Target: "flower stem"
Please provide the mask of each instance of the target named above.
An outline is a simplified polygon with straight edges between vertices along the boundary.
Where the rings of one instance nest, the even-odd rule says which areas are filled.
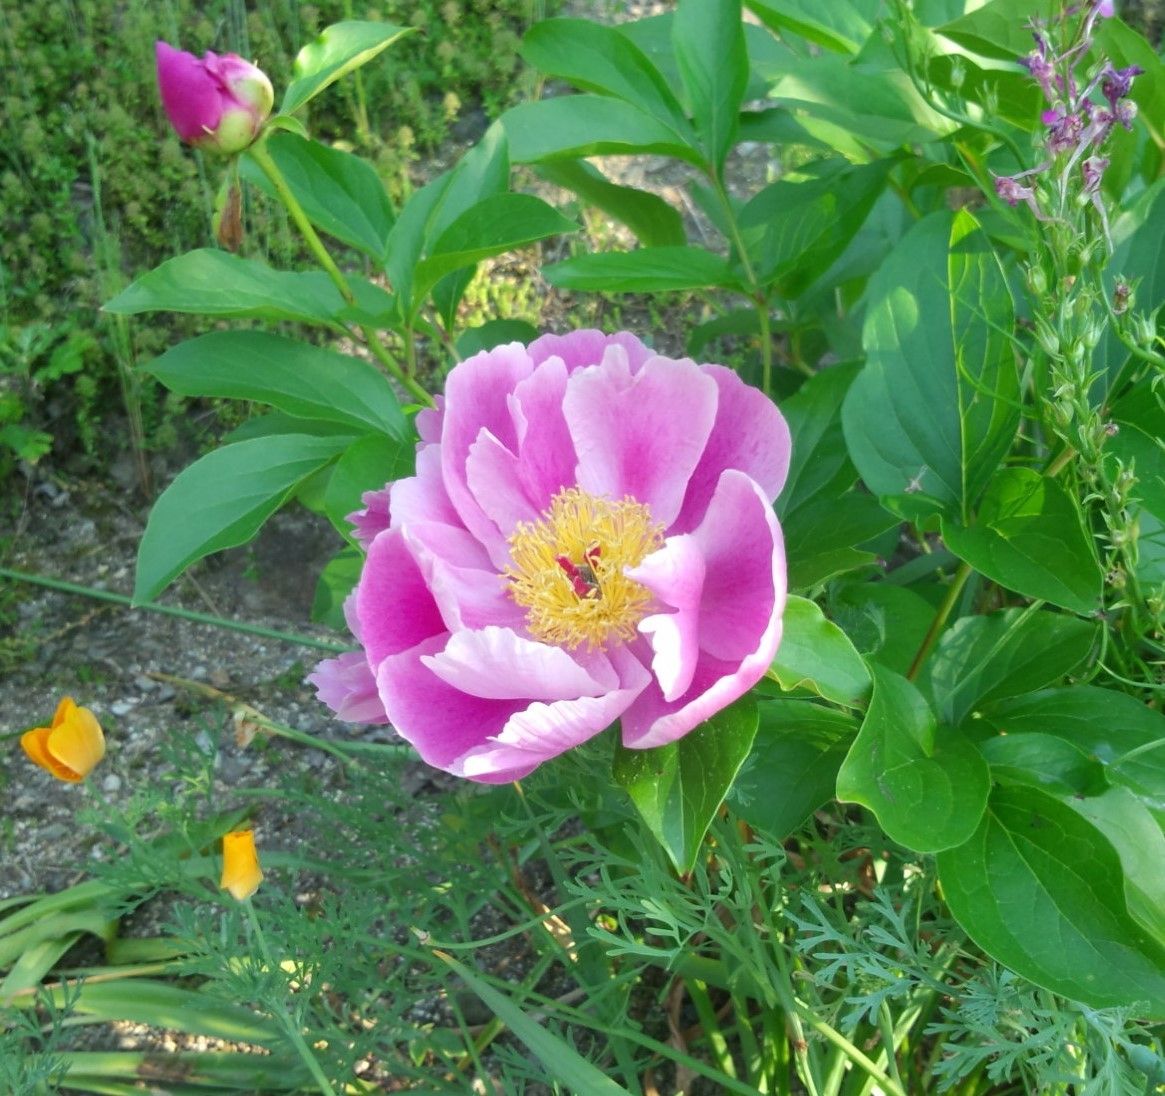
[[[316,1082],[320,1092],[328,1096],[336,1096],[335,1090],[328,1080],[311,1049],[304,1039],[299,1027],[282,1002],[276,1002],[274,1009],[295,1049]],[[247,899],[242,904],[246,909],[249,921],[263,959],[270,971],[279,969],[274,962],[261,927],[257,913],[251,900]]]
[[[971,566],[963,561],[958,568],[943,600],[914,658],[906,675],[908,680],[915,680],[922,666],[938,638],[967,580],[972,572]]]
[[[247,153],[265,174],[302,235],[310,251],[328,275],[347,304],[353,307],[356,302],[355,295],[345,276],[331,257],[266,146],[265,137],[250,147]],[[399,383],[425,406],[433,406],[432,397],[399,364],[384,345],[378,333],[368,324],[356,323],[364,336],[369,349]]]

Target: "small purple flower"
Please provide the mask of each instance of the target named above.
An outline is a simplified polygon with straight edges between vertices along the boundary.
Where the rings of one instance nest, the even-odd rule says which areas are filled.
[[[1026,202],[1031,201],[1034,197],[1033,188],[1022,185],[1014,177],[996,176],[994,181],[997,196],[1011,206],[1016,207],[1021,201]]]
[[[1056,99],[1054,84],[1056,76],[1054,67],[1047,59],[1046,54],[1041,51],[1032,53],[1021,59],[1021,63],[1026,67],[1032,76],[1039,84],[1045,96],[1050,102]]]
[[[1116,112],[1118,108],[1118,101],[1129,95],[1133,79],[1145,71],[1138,66],[1134,65],[1119,69],[1114,68],[1111,62],[1107,62],[1101,74],[1100,84],[1101,90],[1111,109]]]
[[[1049,151],[1055,154],[1076,149],[1079,145],[1085,127],[1080,116],[1075,113],[1065,113],[1060,107],[1044,111],[1041,115],[1041,119],[1050,129],[1047,145]]]
[[[1103,175],[1110,162],[1108,158],[1097,156],[1092,156],[1085,159],[1081,165],[1081,172],[1085,194],[1096,194],[1099,190]]]
[[[1100,17],[1109,18],[1113,17],[1115,12],[1115,7],[1114,0],[1098,0],[1096,11]]]

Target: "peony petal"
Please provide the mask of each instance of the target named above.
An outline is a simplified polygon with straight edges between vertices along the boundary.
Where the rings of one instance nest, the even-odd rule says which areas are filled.
[[[771,663],[779,643],[786,592],[785,561],[780,528],[763,489],[743,474],[730,469],[722,474],[702,524],[690,535],[704,558],[705,573],[699,612],[699,654],[690,685],[681,697],[667,696],[655,681],[635,701],[621,719],[625,746],[646,749],[674,741],[739,697],[760,680]]]
[[[777,497],[787,477],[791,453],[790,432],[784,417],[768,397],[759,390],[747,385],[731,370],[719,365],[703,365],[699,368],[716,382],[719,392],[716,418],[706,445],[688,484],[682,510],[670,532],[689,532],[702,520],[722,472],[730,468],[744,472],[758,484],[770,502]]]
[[[402,530],[407,545],[436,603],[445,629],[450,631],[479,628],[493,624],[509,627],[521,627],[525,617],[524,611],[508,595],[509,582],[494,568],[478,541],[462,528],[432,523],[412,526]]]
[[[416,475],[389,484],[390,507],[393,527],[399,527],[420,522],[437,522],[457,526],[461,524],[461,519],[449,500],[442,477],[440,450],[438,445],[427,444],[419,446],[416,458]]]
[[[355,594],[355,614],[359,627],[359,634],[371,666],[375,667],[386,657],[411,648],[423,640],[447,630],[433,595],[428,588],[401,530],[391,528],[377,537],[370,547]]]
[[[502,700],[474,697],[437,677],[421,660],[443,650],[450,637],[444,634],[429,638],[412,649],[389,656],[376,669],[377,684],[389,720],[400,735],[414,746],[427,764],[452,772],[456,760],[501,732],[512,715],[526,707],[526,700]]]
[[[206,69],[202,61],[190,53],[175,49],[164,42],[157,41],[155,47],[158,87],[166,113],[175,131],[183,141],[192,142],[204,137],[218,127],[223,111],[223,98],[219,83]]]
[[[690,687],[698,658],[701,603],[705,574],[705,562],[699,545],[693,536],[668,537],[663,548],[646,557],[638,567],[626,568],[626,575],[649,589],[658,601],[676,610],[648,616],[639,623],[639,631],[649,637],[654,654],[651,667],[666,700],[675,700]]]
[[[557,701],[549,704],[538,702],[511,717],[500,735],[458,759],[452,771],[473,780],[489,783],[498,783],[522,778],[544,761],[585,742],[611,725],[632,701],[650,683],[650,675],[639,661],[623,647],[610,654],[610,663],[619,685],[600,696]]]
[[[495,699],[555,700],[569,698],[601,696],[618,682],[608,663],[599,679],[581,665],[565,650],[522,637],[508,628],[487,627],[477,631],[457,631],[438,655],[422,657],[422,663],[442,680],[476,697]]]
[[[621,346],[625,352],[632,373],[637,373],[644,363],[654,355],[653,351],[629,331],[610,334],[594,329],[582,329],[562,335],[554,334],[543,335],[530,344],[528,351],[534,363],[539,364],[551,357],[556,357],[562,360],[569,372],[599,364],[610,346]]]
[[[523,487],[520,460],[491,434],[483,432],[471,447],[466,464],[466,479],[475,501],[502,535],[508,537],[517,523],[537,521],[542,508],[535,508]]]
[[[561,358],[553,357],[540,363],[532,375],[517,386],[511,400],[511,410],[517,434],[519,463],[517,471],[524,490],[536,513],[540,514],[548,508],[551,499],[562,489],[573,486],[577,479],[577,458],[562,407],[567,386],[567,369]]]
[[[364,492],[361,497],[363,508],[346,516],[346,520],[353,528],[353,536],[366,552],[378,533],[390,527],[390,511],[389,507],[390,487],[375,490]]]
[[[509,396],[518,382],[530,375],[534,367],[524,347],[513,343],[480,353],[455,366],[446,380],[444,414],[440,447],[442,476],[450,501],[465,525],[484,544],[500,570],[507,558],[505,539],[478,504],[468,484],[466,466],[471,447],[483,433],[491,434],[506,448],[516,452],[517,438],[509,405]]]
[[[338,718],[345,721],[368,724],[386,724],[388,720],[377,690],[375,679],[363,650],[345,653],[334,659],[322,660],[305,680],[316,688],[319,699],[332,709]]]
[[[578,485],[592,494],[618,500],[628,496],[648,505],[653,519],[669,527],[680,511],[687,485],[709,437],[716,414],[718,384],[689,360],[675,361],[657,357],[649,359],[637,374],[632,374],[623,348],[610,346],[601,367],[582,370],[571,375],[563,407],[579,459]]]

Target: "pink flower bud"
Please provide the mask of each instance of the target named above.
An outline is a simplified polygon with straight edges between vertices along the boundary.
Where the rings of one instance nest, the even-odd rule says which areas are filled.
[[[274,105],[274,91],[268,78],[260,69],[235,54],[220,56],[208,51],[201,59],[158,40],[156,47],[158,85],[166,113],[179,138],[192,146],[226,155],[240,152],[253,142]]]

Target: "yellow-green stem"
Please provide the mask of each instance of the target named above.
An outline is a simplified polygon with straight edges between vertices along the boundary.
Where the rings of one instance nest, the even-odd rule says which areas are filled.
[[[943,628],[972,570],[969,564],[961,563],[921,645],[918,650],[906,675],[909,680],[914,681]]]

